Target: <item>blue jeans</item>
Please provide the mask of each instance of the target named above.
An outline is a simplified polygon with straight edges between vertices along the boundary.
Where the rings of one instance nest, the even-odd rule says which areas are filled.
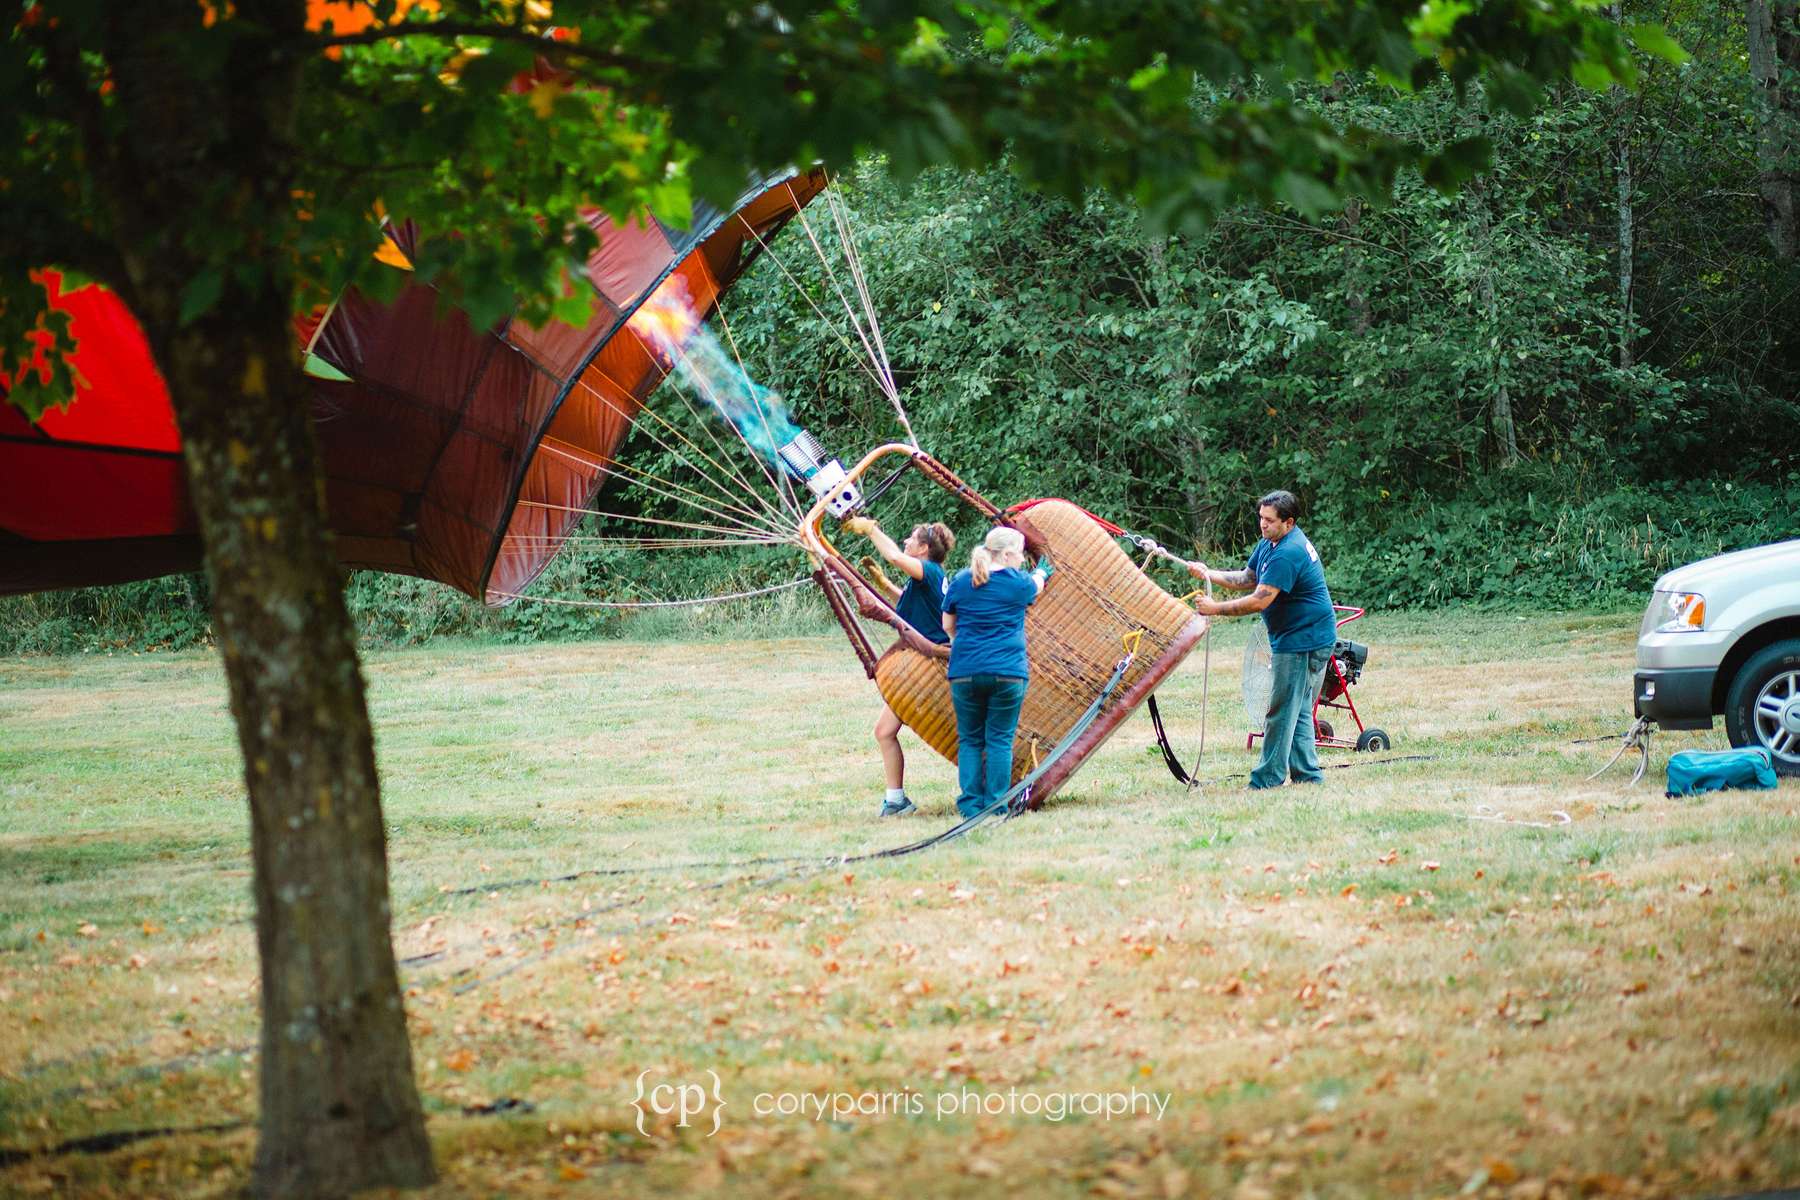
[[[1028,682],[1023,678],[990,674],[978,674],[949,681],[958,730],[958,769],[960,793],[956,805],[965,818],[993,805],[1009,790],[1013,756],[1013,743]]]
[[[1323,778],[1317,759],[1313,707],[1332,653],[1331,647],[1307,652],[1273,653],[1272,658],[1273,685],[1260,762],[1250,776],[1249,786],[1254,789],[1277,787],[1290,778],[1297,783],[1322,782]]]

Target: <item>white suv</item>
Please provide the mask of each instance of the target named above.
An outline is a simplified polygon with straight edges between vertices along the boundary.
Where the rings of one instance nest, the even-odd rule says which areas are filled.
[[[1634,691],[1635,713],[1669,729],[1710,729],[1715,715],[1724,715],[1728,738],[1733,746],[1761,746],[1771,751],[1778,773],[1800,776],[1800,539],[1704,559],[1665,574],[1658,581],[1639,633]]]

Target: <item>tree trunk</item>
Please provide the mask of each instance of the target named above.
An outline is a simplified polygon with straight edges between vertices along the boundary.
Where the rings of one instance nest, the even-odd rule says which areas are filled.
[[[1356,240],[1345,240],[1344,249],[1344,266],[1346,285],[1346,303],[1350,313],[1350,333],[1359,338],[1367,334],[1373,324],[1363,262],[1364,257]],[[1359,238],[1363,203],[1361,197],[1350,197],[1346,203],[1340,222],[1340,229],[1348,239]]]
[[[1749,66],[1757,101],[1757,150],[1759,166],[1758,184],[1763,203],[1765,226],[1775,257],[1792,261],[1800,251],[1800,86],[1782,78],[1800,71],[1800,5],[1794,0],[1746,0],[1746,16]]]
[[[213,618],[243,756],[251,820],[257,936],[261,962],[260,1134],[252,1187],[262,1196],[336,1196],[367,1187],[420,1185],[435,1178],[416,1088],[391,939],[384,839],[370,722],[338,565],[329,544],[315,439],[289,318],[293,291],[281,239],[290,207],[299,54],[280,42],[302,28],[304,4],[240,0],[238,12],[271,32],[239,40],[227,72],[189,71],[178,39],[200,15],[192,5],[133,6],[111,20],[108,56],[119,93],[118,117],[131,127],[124,159],[101,173],[116,213],[133,303],[167,384],[182,437],[190,491],[206,549]],[[219,302],[184,323],[184,287],[225,258],[216,247],[191,245],[175,231],[194,226],[196,212],[246,240],[227,261],[253,265],[248,278],[224,271]]]
[[[1637,109],[1635,99],[1625,96],[1619,88],[1614,90],[1620,106],[1615,147],[1618,245],[1617,282],[1620,312],[1618,363],[1621,370],[1630,369],[1635,363],[1634,334],[1634,245],[1633,172],[1631,154],[1631,137]],[[1623,23],[1622,3],[1614,3],[1610,11],[1615,22]]]
[[[1191,354],[1183,354],[1179,375],[1171,379],[1166,392],[1169,402],[1185,415],[1187,421],[1176,434],[1175,442],[1185,453],[1169,458],[1176,465],[1183,483],[1182,491],[1190,529],[1196,549],[1203,544],[1211,545],[1215,538],[1216,511],[1208,498],[1210,479],[1210,461],[1202,415],[1196,409],[1193,385],[1197,367]],[[1154,302],[1162,311],[1165,322],[1172,320],[1166,313],[1183,311],[1185,303],[1180,288],[1173,279],[1167,258],[1168,240],[1164,237],[1145,234],[1144,247]]]
[[[1618,285],[1620,316],[1618,363],[1622,370],[1631,368],[1635,363],[1633,294],[1634,238],[1633,182],[1629,128],[1620,132],[1617,149]]]
[[[1520,461],[1510,390],[1506,376],[1505,347],[1499,344],[1498,331],[1500,325],[1497,292],[1494,284],[1492,264],[1497,253],[1492,233],[1492,219],[1487,182],[1469,189],[1476,227],[1482,245],[1483,265],[1478,287],[1491,350],[1492,387],[1489,406],[1489,422],[1500,466],[1507,469]]]

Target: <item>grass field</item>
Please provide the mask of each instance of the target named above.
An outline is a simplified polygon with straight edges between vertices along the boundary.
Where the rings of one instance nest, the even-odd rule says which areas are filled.
[[[1572,744],[1625,726],[1635,615],[1373,616],[1357,628],[1374,652],[1357,703],[1396,739],[1392,764],[1337,752],[1325,786],[1250,795],[1237,684],[1246,622],[1222,624],[1212,653],[1205,784],[1190,795],[1168,778],[1138,715],[1045,811],[911,858],[826,867],[824,857],[904,843],[951,823],[951,767],[911,741],[912,790],[925,814],[876,824],[880,766],[868,734],[878,702],[840,641],[828,639],[451,647],[372,655],[367,664],[385,793],[396,922],[417,1063],[447,1197],[546,1194],[1289,1196],[1719,1195],[1800,1182],[1800,787],[1665,800],[1659,770],[1670,749],[1723,744],[1722,733],[1662,736],[1649,780],[1627,791],[1628,770],[1585,784],[1610,747]],[[0,678],[0,1194],[229,1196],[242,1191],[251,1157],[257,1012],[246,818],[219,668],[209,655],[12,659]],[[1200,653],[1162,693],[1188,751],[1199,734]],[[18,1155],[107,1131],[184,1129],[98,1152]]]

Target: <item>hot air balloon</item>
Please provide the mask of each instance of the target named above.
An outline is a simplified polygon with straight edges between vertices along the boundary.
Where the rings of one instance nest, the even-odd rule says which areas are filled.
[[[674,278],[701,314],[711,310],[772,236],[826,186],[825,172],[811,169],[759,178],[726,210],[697,205],[690,230],[678,230],[646,216],[620,223],[594,211],[585,216],[600,238],[585,272],[599,299],[598,315],[580,327],[553,322],[540,330],[512,321],[476,330],[459,311],[442,314],[435,290],[409,281],[391,303],[347,290],[319,320],[301,319],[331,525],[343,564],[439,580],[492,604],[515,598],[549,562],[612,470],[614,452],[663,370],[628,321],[642,304]],[[78,348],[71,361],[85,381],[73,405],[34,424],[0,403],[0,594],[120,582],[199,568],[201,552],[170,405],[139,328],[116,296],[95,284],[65,292],[55,272],[44,273],[51,304],[70,313]],[[412,255],[418,230],[405,221],[389,230],[394,252],[403,263]]]

